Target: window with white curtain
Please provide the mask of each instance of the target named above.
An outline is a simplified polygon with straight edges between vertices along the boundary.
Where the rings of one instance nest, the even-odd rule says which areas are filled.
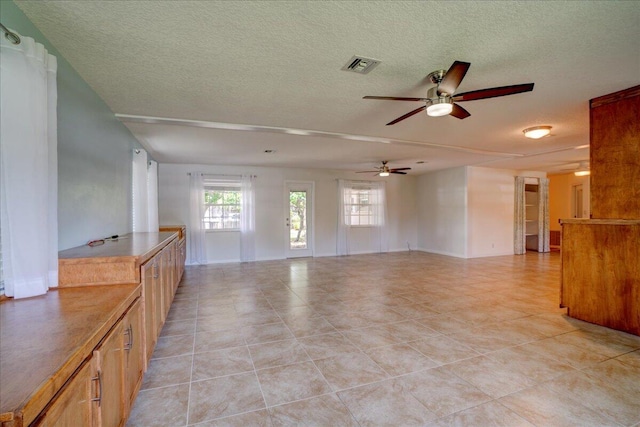
[[[372,250],[378,252],[384,252],[388,251],[386,216],[386,204],[385,183],[378,181],[352,181],[340,179],[338,183],[338,212],[337,243],[336,254],[341,255],[347,255],[351,253],[352,239],[352,230],[368,231],[369,241],[373,243]]]
[[[230,231],[240,231],[240,223],[242,207],[241,179],[224,179],[204,178],[204,199],[205,207],[203,220],[204,220],[205,229],[209,231],[221,230]]]
[[[384,217],[379,214],[381,204],[383,200],[380,193],[380,189],[369,184],[355,184],[352,186],[345,187],[343,196],[344,204],[344,220],[345,224],[352,227],[365,226],[379,226],[384,224]]]

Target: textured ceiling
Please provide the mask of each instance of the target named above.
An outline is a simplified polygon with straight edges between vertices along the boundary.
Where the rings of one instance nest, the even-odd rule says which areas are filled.
[[[367,168],[379,160],[391,160],[393,166],[412,166],[414,173],[454,166],[469,165],[553,171],[588,158],[588,149],[573,149],[588,143],[588,99],[640,84],[640,2],[634,1],[445,1],[427,2],[380,1],[17,1],[18,6],[117,114],[198,121],[198,125],[120,118],[160,162],[261,165],[347,169]],[[448,68],[455,59],[473,64],[457,92],[529,82],[535,82],[534,92],[463,103],[472,116],[462,121],[451,117],[432,118],[421,113],[391,127],[384,124],[417,107],[421,103],[363,100],[364,95],[423,97],[431,85],[425,77],[433,70]],[[362,75],[339,70],[355,54],[382,61],[370,74]],[[553,126],[553,136],[536,141],[523,139],[521,129],[544,124]],[[315,136],[286,134],[287,129],[317,131]],[[224,124],[247,125],[228,129]],[[452,151],[445,146],[463,147]],[[266,156],[265,149],[277,150]]]

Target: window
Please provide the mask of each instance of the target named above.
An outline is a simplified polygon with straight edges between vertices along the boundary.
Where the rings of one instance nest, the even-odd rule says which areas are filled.
[[[370,183],[352,182],[347,182],[343,185],[344,221],[345,225],[353,227],[368,227],[384,225],[384,184],[374,182]]]
[[[240,186],[240,182],[215,180],[205,179],[204,193],[205,203],[204,220],[205,230],[229,230],[240,231],[240,220],[242,195]]]
[[[367,188],[351,188],[345,189],[346,195],[345,202],[345,223],[354,226],[370,226],[375,224],[373,212],[373,208],[371,203],[372,199],[372,190]]]

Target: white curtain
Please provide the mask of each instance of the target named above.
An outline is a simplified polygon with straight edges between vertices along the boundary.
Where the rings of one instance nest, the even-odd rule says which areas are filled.
[[[44,46],[27,37],[21,36],[21,42],[15,46],[4,37],[0,37],[0,161],[1,165],[0,182],[0,218],[3,273],[6,295],[16,298],[29,297],[46,293],[49,287],[58,286],[57,165],[57,89],[56,85],[57,59],[47,52]]]
[[[188,264],[207,264],[206,245],[205,239],[206,233],[204,223],[205,200],[204,193],[204,183],[203,174],[199,172],[191,172],[189,180],[189,223],[187,224],[188,236]]]
[[[243,175],[241,181],[241,201],[240,224],[240,246],[241,250],[240,257],[241,262],[255,261],[255,176],[251,175]]]
[[[538,224],[538,252],[550,252],[550,243],[549,220],[549,179],[545,178],[539,178],[539,203],[538,207],[539,211],[538,216],[539,219]]]
[[[386,201],[386,182],[371,182],[371,194],[373,209],[373,220],[375,225],[371,231],[374,233],[373,238],[377,245],[376,252],[388,252],[388,233]]]
[[[348,190],[350,187],[349,182],[341,179],[338,179],[338,217],[337,240],[336,254],[340,256],[347,255],[350,253],[349,242],[349,237],[350,215],[346,215],[346,210],[350,203]]]
[[[147,175],[147,191],[148,223],[148,231],[152,232],[156,232],[159,230],[158,207],[158,164],[154,161],[149,161]]]
[[[526,253],[525,218],[525,177],[520,176],[516,176],[515,181],[514,217],[514,254],[522,254]]]
[[[132,161],[132,194],[133,216],[133,232],[149,232],[148,198],[148,186],[147,182],[148,178],[148,168],[147,151],[140,149],[134,149]]]

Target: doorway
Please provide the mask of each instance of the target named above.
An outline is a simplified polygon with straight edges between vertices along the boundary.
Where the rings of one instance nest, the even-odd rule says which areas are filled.
[[[314,199],[313,194],[314,186],[314,182],[301,182],[287,181],[285,184],[285,204],[287,207],[285,222],[285,232],[286,250],[285,254],[287,258],[308,257],[313,256],[313,241]]]
[[[583,184],[572,185],[572,218],[582,218],[587,215],[583,215],[584,210],[583,197],[584,192],[583,191]]]

